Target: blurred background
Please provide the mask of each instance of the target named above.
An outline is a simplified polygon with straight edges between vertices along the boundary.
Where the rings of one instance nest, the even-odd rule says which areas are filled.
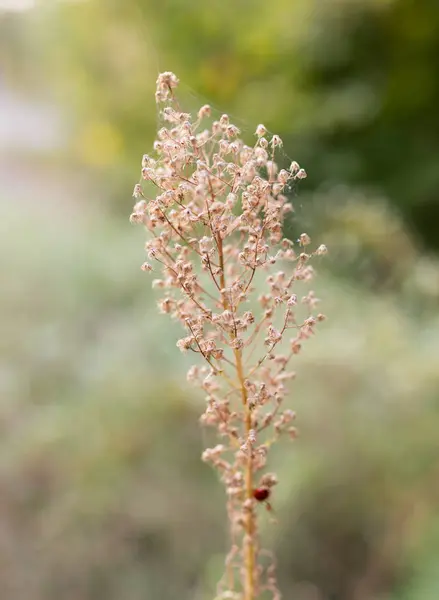
[[[274,526],[262,517],[264,541],[278,555],[280,584],[285,600],[438,600],[439,592],[439,10],[438,0],[161,0],[0,0],[0,249],[2,260],[0,363],[0,596],[6,600],[203,600],[212,599],[228,545],[223,491],[214,474],[199,458],[206,439],[196,423],[204,400],[184,383],[187,364],[174,345],[180,329],[158,314],[149,279],[142,272],[144,232],[128,223],[142,154],[150,150],[158,120],[154,99],[155,80],[159,71],[172,70],[181,78],[184,107],[194,110],[206,102],[231,115],[249,142],[260,121],[283,138],[285,153],[306,168],[309,175],[292,201],[296,209],[288,233],[308,232],[316,244],[326,243],[331,254],[319,264],[315,290],[329,319],[298,361],[289,404],[298,412],[299,441],[276,448],[271,465],[281,479],[273,502],[280,525]]]

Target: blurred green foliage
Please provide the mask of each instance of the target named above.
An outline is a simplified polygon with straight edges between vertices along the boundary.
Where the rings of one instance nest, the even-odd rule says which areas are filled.
[[[0,250],[9,260],[0,307],[4,318],[2,342],[2,457],[0,462],[2,575],[0,584],[10,600],[83,599],[212,598],[227,542],[222,490],[214,474],[198,459],[202,448],[211,439],[197,425],[201,399],[183,382],[187,363],[174,347],[180,331],[157,315],[147,276],[139,271],[142,232],[87,209],[78,214],[66,203],[44,207],[24,201],[13,207],[3,204]],[[378,297],[361,286],[346,285],[322,273],[316,286],[331,320],[297,360],[297,381],[293,383],[290,404],[298,412],[301,437],[293,447],[287,442],[276,449],[271,466],[279,472],[280,483],[273,500],[280,527],[262,517],[265,541],[276,549],[284,598],[361,599],[390,598],[394,600],[433,598],[439,591],[435,561],[439,560],[438,514],[439,334],[439,266],[418,260],[407,268],[403,292]]]
[[[30,99],[55,96],[68,126],[68,147],[37,159],[26,152],[16,158],[18,187],[8,163],[0,200],[0,251],[5,260],[0,301],[1,328],[0,591],[7,600],[123,600],[157,599],[205,600],[213,597],[228,542],[223,492],[214,475],[198,458],[211,438],[197,426],[203,400],[184,383],[188,360],[174,346],[180,330],[157,312],[149,277],[141,272],[143,232],[114,217],[130,215],[132,184],[137,180],[141,155],[149,150],[158,118],[153,96],[156,72],[171,68],[181,77],[184,106],[195,108],[205,101],[233,114],[249,140],[260,120],[284,137],[285,151],[307,168],[311,177],[293,200],[296,211],[292,231],[306,231],[330,247],[330,257],[319,265],[315,289],[329,320],[297,360],[297,379],[292,386],[290,404],[298,413],[299,441],[277,447],[271,466],[281,479],[273,500],[279,526],[262,517],[265,541],[277,554],[281,586],[286,600],[431,600],[439,598],[439,433],[439,264],[426,250],[437,249],[438,183],[439,6],[435,0],[327,0],[210,2],[175,0],[90,0],[78,2],[43,2],[31,14],[0,16],[0,54],[6,84],[21,89]]]
[[[84,2],[49,2],[38,11],[31,25],[36,51],[48,73],[47,84],[55,84],[62,97],[75,107],[74,145],[78,159],[103,170],[118,193],[136,178],[139,158],[148,147],[157,118],[152,93],[156,73],[171,68],[191,90],[241,118],[252,132],[260,119],[284,138],[288,153],[308,167],[311,176],[306,189],[335,185],[341,182],[382,193],[401,211],[408,225],[427,247],[439,249],[436,223],[439,217],[439,113],[439,69],[436,58],[439,52],[439,6],[436,0],[345,0],[247,1],[227,2],[127,0],[123,2],[91,0]]]

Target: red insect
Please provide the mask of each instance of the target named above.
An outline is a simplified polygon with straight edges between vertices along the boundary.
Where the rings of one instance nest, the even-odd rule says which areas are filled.
[[[261,487],[259,488],[255,488],[253,491],[253,497],[259,502],[263,502],[267,500],[269,498],[270,494],[270,489],[267,487]]]
[[[273,515],[274,512],[272,507],[268,500],[271,494],[270,488],[262,486],[253,489],[253,495],[254,499],[261,503],[265,503],[266,510]],[[272,516],[272,519],[275,523],[276,521],[275,517]]]

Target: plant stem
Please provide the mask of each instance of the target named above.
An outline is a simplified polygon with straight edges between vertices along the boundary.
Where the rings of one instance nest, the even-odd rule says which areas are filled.
[[[255,522],[255,516],[253,508],[248,508],[246,514],[246,534],[244,538],[244,547],[245,579],[244,596],[245,600],[254,600],[255,550],[254,544]],[[247,391],[244,384],[245,379],[242,366],[242,358],[240,350],[235,350],[235,357],[238,377],[241,388],[241,394],[245,412],[245,431],[247,441],[252,427],[252,421],[251,410],[247,401]],[[248,442],[247,462],[245,472],[245,499],[251,501],[253,497],[253,475],[252,446]]]
[[[243,544],[243,550],[245,571],[244,590],[244,600],[254,600],[255,596],[255,548],[254,544],[255,524],[255,514],[253,508],[248,508],[246,512],[245,525],[245,532]],[[245,413],[245,439],[248,441],[252,427],[252,419],[251,410],[248,403],[247,390],[245,386],[245,377],[243,368],[242,353],[241,349],[234,349],[235,364],[241,393],[242,402]],[[253,500],[253,475],[252,446],[247,443],[248,448],[246,468],[245,469],[245,500]],[[222,289],[226,288],[222,239],[218,235],[217,245],[220,269],[220,282]],[[223,306],[225,310],[235,308],[230,306],[226,296],[223,296]],[[231,334],[232,339],[236,338],[236,333]]]

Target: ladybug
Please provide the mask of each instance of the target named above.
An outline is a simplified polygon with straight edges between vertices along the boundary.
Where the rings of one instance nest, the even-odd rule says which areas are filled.
[[[269,498],[270,494],[270,489],[267,487],[258,487],[260,488],[255,488],[253,491],[253,497],[259,502],[263,502],[267,500]]]
[[[273,515],[273,509],[271,505],[268,500],[271,494],[271,488],[264,486],[253,489],[253,497],[257,502],[261,503],[265,503],[266,510]],[[272,517],[274,522],[277,522],[275,518]]]

